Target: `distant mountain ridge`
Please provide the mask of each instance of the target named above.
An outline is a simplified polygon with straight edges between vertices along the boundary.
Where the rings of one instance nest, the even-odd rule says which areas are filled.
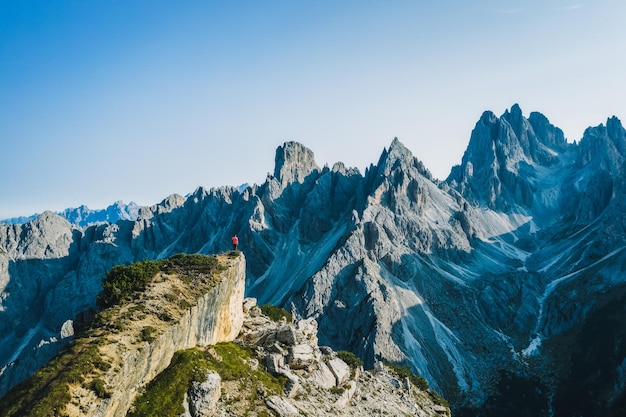
[[[86,227],[94,224],[103,223],[114,223],[120,220],[136,220],[139,212],[140,206],[133,202],[126,204],[121,201],[118,201],[104,209],[99,209],[93,210],[84,205],[74,208],[68,208],[56,214],[74,224],[81,227]],[[35,219],[41,214],[35,214],[30,216],[22,216],[1,220],[2,223],[9,224],[23,224]]]
[[[275,168],[263,184],[240,189],[229,187],[198,189],[187,197],[172,195],[155,206],[139,208],[137,218],[79,228],[49,212],[24,225],[0,225],[0,335],[0,386],[12,385],[54,343],[32,350],[39,342],[56,336],[63,323],[93,305],[104,271],[117,264],[146,259],[161,259],[176,253],[214,253],[227,250],[231,234],[237,233],[247,260],[247,295],[290,309],[299,317],[317,319],[321,344],[355,352],[370,367],[377,358],[407,364],[452,402],[454,415],[495,416],[514,411],[539,416],[571,416],[573,410],[586,410],[585,416],[602,416],[620,412],[626,404],[626,337],[623,309],[626,304],[626,190],[624,165],[626,133],[618,118],[609,118],[606,124],[588,128],[579,143],[567,143],[561,131],[538,112],[526,118],[517,104],[500,117],[486,111],[476,125],[462,160],[445,181],[437,181],[397,138],[363,174],[340,163],[320,169],[311,150],[293,141],[276,149]],[[584,357],[575,346],[587,347]]]

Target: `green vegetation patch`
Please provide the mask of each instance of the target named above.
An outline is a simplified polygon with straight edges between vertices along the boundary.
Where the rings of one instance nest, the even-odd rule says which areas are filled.
[[[337,357],[338,357],[343,360],[346,364],[350,366],[351,369],[355,369],[359,367],[363,367],[364,365],[363,361],[353,353],[348,351],[343,350],[345,351],[341,351],[337,352]]]
[[[104,399],[106,398],[110,398],[111,394],[107,389],[106,386],[105,382],[101,379],[99,378],[95,378],[97,379],[92,380],[89,385],[90,389],[100,398]]]
[[[97,305],[101,308],[108,308],[130,299],[133,293],[145,290],[148,284],[160,270],[161,261],[141,261],[127,266],[123,265],[119,265],[112,268],[107,274],[103,284],[103,290],[97,297]]]
[[[127,265],[119,265],[112,268],[107,274],[103,282],[103,289],[97,297],[97,305],[103,309],[118,305],[122,305],[133,300],[135,295],[144,291],[159,272],[170,274],[178,274],[183,282],[190,284],[192,279],[202,279],[211,278],[223,269],[216,257],[198,254],[178,254],[164,260],[154,261],[142,261]]]
[[[82,339],[71,343],[46,366],[38,371],[29,379],[19,384],[0,400],[0,415],[5,417],[18,416],[44,417],[59,415],[71,398],[69,386],[83,383],[89,376],[98,375],[101,371],[105,371],[111,366],[104,361],[99,352],[96,343],[92,343],[87,339]],[[104,385],[101,385],[102,390],[98,395],[105,395]]]
[[[142,329],[140,337],[141,337],[141,341],[150,342],[154,341],[155,339],[154,332],[155,334],[157,330],[153,327],[151,326],[147,326]]]
[[[262,314],[266,316],[275,322],[280,322],[284,318],[287,323],[291,323],[293,319],[292,314],[286,310],[282,308],[269,304],[265,304],[258,307],[261,309]]]
[[[415,375],[411,370],[399,364],[385,363],[388,368],[400,378],[408,378],[412,384],[421,390],[428,393],[435,403],[449,408],[449,403],[439,394],[435,391],[430,389],[427,381],[423,377]]]
[[[423,391],[427,391],[429,388],[428,382],[422,377],[416,375],[409,369],[401,365],[389,363],[384,364],[389,368],[399,377],[403,379],[407,378],[418,388]]]
[[[5,417],[19,416],[44,417],[62,415],[67,405],[71,400],[71,388],[80,385],[92,390],[99,398],[107,398],[110,394],[102,377],[104,373],[111,368],[111,364],[105,361],[100,354],[98,346],[108,343],[107,338],[112,333],[117,333],[126,329],[130,321],[146,315],[145,306],[141,304],[132,305],[133,300],[137,300],[159,273],[178,274],[188,285],[193,279],[192,292],[197,295],[217,280],[216,276],[223,268],[215,256],[179,254],[165,260],[155,261],[142,261],[127,266],[117,265],[108,272],[103,282],[103,289],[95,301],[102,310],[95,316],[90,328],[84,330],[44,367],[29,378],[16,386],[0,399],[0,416]],[[137,337],[144,341],[152,341],[156,336],[157,330],[150,326],[146,326]],[[168,322],[172,319],[167,312],[163,312],[161,319]],[[189,302],[181,299],[178,304],[184,308],[190,306]],[[148,415],[163,415],[159,412]]]
[[[162,271],[169,274],[175,273],[184,276],[190,276],[207,275],[212,276],[215,272],[219,272],[224,268],[220,266],[217,257],[198,254],[177,254],[161,262],[160,266]]]
[[[242,386],[249,387],[250,397],[240,399],[249,401],[251,405],[258,400],[256,396],[259,388],[274,395],[283,392],[284,380],[278,379],[260,368],[254,369],[248,364],[253,356],[252,350],[232,343],[221,343],[211,347],[213,355],[204,350],[192,349],[176,352],[168,368],[156,377],[146,388],[145,392],[135,400],[127,417],[151,417],[157,415],[163,417],[177,417],[184,413],[183,403],[185,394],[193,381],[202,382],[206,379],[207,371],[212,370],[218,372],[223,381],[239,381]]]

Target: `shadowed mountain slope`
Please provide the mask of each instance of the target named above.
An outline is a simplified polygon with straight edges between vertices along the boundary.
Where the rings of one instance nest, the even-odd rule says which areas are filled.
[[[589,317],[597,318],[605,305],[622,298],[612,291],[624,284],[626,191],[624,183],[625,130],[617,118],[609,118],[606,125],[589,128],[578,143],[567,143],[562,132],[538,112],[525,118],[517,104],[499,118],[486,111],[476,125],[460,165],[453,168],[446,181],[437,181],[397,138],[363,174],[342,164],[319,168],[310,149],[291,141],[277,149],[274,172],[264,183],[241,190],[227,187],[197,190],[187,197],[171,196],[158,205],[140,209],[137,220],[79,228],[46,213],[36,221],[20,226],[0,226],[3,251],[0,262],[3,316],[2,365],[44,350],[32,348],[56,335],[63,323],[93,303],[104,271],[114,265],[144,259],[159,259],[181,252],[214,253],[228,249],[229,237],[236,232],[247,259],[247,294],[292,310],[298,317],[313,317],[320,323],[320,343],[355,352],[368,364],[380,358],[408,365],[448,398],[458,412],[488,405],[483,414],[497,413],[509,398],[498,381],[516,380],[521,388],[530,380],[539,388],[535,416],[556,405],[548,402],[570,384],[563,367],[575,354],[556,356],[561,338],[575,331],[577,340],[587,340],[585,324]],[[596,416],[612,410],[623,391],[619,388],[594,410]],[[21,376],[20,366],[8,365],[1,378],[5,387]],[[608,362],[618,368],[626,356],[618,349]],[[613,386],[624,387],[623,371],[610,376]],[[36,290],[21,292],[25,285],[36,285]],[[619,339],[621,328],[615,328],[615,340]]]

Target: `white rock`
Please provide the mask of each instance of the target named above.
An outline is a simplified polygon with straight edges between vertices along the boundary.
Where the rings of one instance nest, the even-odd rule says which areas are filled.
[[[68,320],[63,323],[60,333],[60,338],[63,339],[70,337],[74,335],[73,321],[72,320]]]
[[[193,382],[188,392],[189,400],[189,411],[192,417],[209,417],[214,415],[215,407],[221,396],[221,378],[217,372],[213,371],[209,371],[207,374],[207,379],[203,382]]]
[[[296,333],[295,329],[293,325],[285,325],[279,329],[276,335],[277,340],[287,345],[291,346],[296,344]]]
[[[288,361],[290,368],[295,369],[303,369],[307,368],[317,361],[316,359],[313,346],[306,344],[296,344],[298,345],[291,346],[289,350]]]
[[[346,407],[352,398],[357,389],[357,385],[355,381],[348,381],[345,386],[345,391],[341,395],[339,399],[334,404],[339,407]]]
[[[285,417],[298,416],[300,412],[296,408],[284,399],[278,396],[270,396],[266,401],[267,406],[277,413],[278,417]]]
[[[247,297],[249,298],[245,298],[243,302],[243,309],[244,313],[250,312],[250,311],[252,308],[257,306],[257,299],[252,297]]]
[[[339,386],[349,379],[350,375],[350,368],[342,359],[338,358],[334,358],[329,361],[328,365],[332,373],[336,379],[336,385]]]
[[[328,366],[323,362],[318,362],[316,368],[311,372],[309,377],[310,381],[319,386],[327,389],[336,386],[336,378]]]

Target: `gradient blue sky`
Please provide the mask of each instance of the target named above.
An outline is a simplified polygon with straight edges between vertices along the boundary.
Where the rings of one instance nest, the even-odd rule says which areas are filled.
[[[438,1],[159,1],[155,0],[41,1],[0,0],[0,219],[85,205],[96,210],[119,200],[146,205],[155,204],[171,193],[192,193],[196,187],[261,183],[273,168],[275,148],[288,140],[297,140],[314,151],[319,166],[340,161],[364,171],[396,136],[441,180],[460,162],[475,123],[485,109],[500,115],[517,102],[526,115],[539,110],[564,131],[569,141],[579,140],[587,126],[603,124],[609,116],[626,117],[626,0]]]

